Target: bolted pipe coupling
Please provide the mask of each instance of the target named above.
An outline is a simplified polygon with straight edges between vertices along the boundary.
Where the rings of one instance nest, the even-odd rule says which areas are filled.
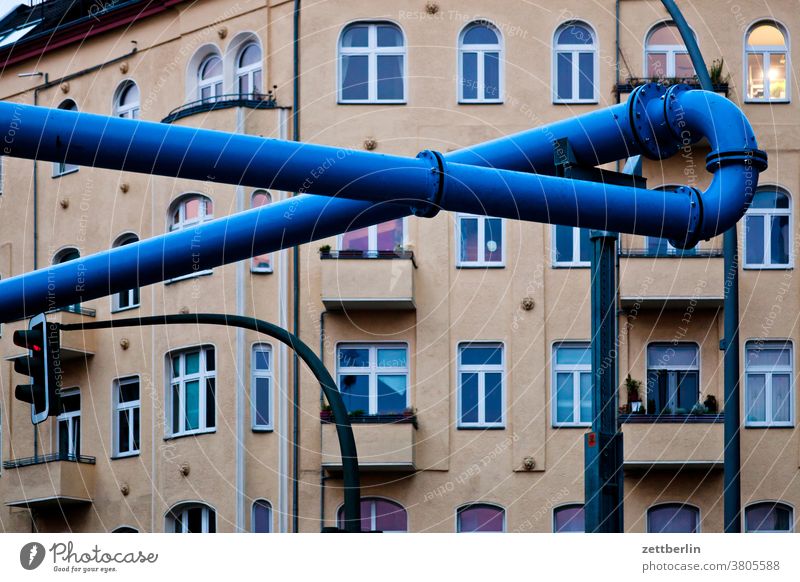
[[[430,165],[428,181],[428,193],[424,201],[416,201],[411,206],[413,215],[427,218],[431,218],[437,215],[440,209],[444,190],[445,166],[445,162],[441,153],[433,150],[425,150],[416,155],[417,159],[428,161]]]

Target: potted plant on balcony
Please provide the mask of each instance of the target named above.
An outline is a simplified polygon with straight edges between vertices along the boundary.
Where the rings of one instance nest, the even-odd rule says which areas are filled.
[[[642,403],[640,394],[641,382],[632,378],[630,374],[628,374],[625,381],[625,386],[627,391],[628,401],[631,413],[639,413],[642,408]]]
[[[332,410],[330,405],[326,404],[321,406],[320,415],[320,420],[323,422],[333,422],[333,415]]]
[[[715,414],[718,412],[718,406],[717,401],[714,395],[708,395],[703,403],[708,413]]]
[[[331,245],[327,244],[326,244],[319,247],[319,250],[321,258],[329,258],[331,254]]]

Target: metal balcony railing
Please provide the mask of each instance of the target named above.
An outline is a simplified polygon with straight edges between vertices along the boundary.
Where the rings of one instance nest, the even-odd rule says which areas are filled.
[[[166,117],[162,119],[162,123],[170,123],[189,116],[209,111],[237,107],[243,107],[253,109],[273,109],[277,107],[276,99],[272,93],[265,94],[259,93],[234,93],[215,96],[190,102],[172,110]]]
[[[645,248],[619,248],[619,257],[624,258],[714,258],[723,256],[723,252],[721,248],[698,248],[687,251],[674,250],[662,251],[655,251]]]
[[[82,463],[96,465],[96,458],[91,456],[63,453],[50,453],[52,454],[39,455],[17,459],[8,460],[3,462],[3,469],[11,469],[48,463],[61,461]]]

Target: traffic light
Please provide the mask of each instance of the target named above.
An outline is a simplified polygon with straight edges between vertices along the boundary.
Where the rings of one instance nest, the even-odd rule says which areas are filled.
[[[30,377],[31,384],[16,385],[15,396],[18,400],[31,404],[31,420],[34,425],[46,420],[48,416],[58,415],[58,401],[62,378],[60,348],[60,330],[58,324],[47,322],[44,313],[31,318],[28,330],[15,331],[13,335],[13,343],[28,350],[28,356],[15,359],[14,370],[19,373]]]

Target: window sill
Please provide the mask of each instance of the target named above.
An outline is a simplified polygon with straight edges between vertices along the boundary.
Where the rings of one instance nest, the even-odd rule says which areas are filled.
[[[408,101],[404,100],[376,100],[372,101],[368,100],[362,100],[352,101],[338,100],[337,103],[339,105],[406,105]]]
[[[204,276],[208,276],[213,274],[213,269],[208,269],[206,270],[200,271],[186,275],[181,276],[170,279],[164,280],[164,285],[170,285],[184,281],[193,279]]]
[[[745,423],[744,427],[747,429],[794,429],[795,427],[794,423],[781,424],[775,423],[767,423],[751,424]]]
[[[460,105],[503,105],[505,104],[504,100],[459,100],[458,103]]]
[[[553,263],[551,268],[558,269],[584,269],[591,268],[591,263]]]
[[[553,100],[552,103],[554,105],[596,105],[600,102],[596,99],[591,100]]]
[[[777,104],[790,104],[792,100],[788,99],[745,99],[743,102],[746,104],[760,104],[764,105]]]
[[[168,441],[175,440],[188,437],[194,437],[209,434],[213,434],[217,432],[215,427],[214,429],[194,431],[190,432],[163,436],[163,441]]]
[[[140,308],[140,304],[135,304],[137,305],[126,306],[128,307],[116,308],[112,308],[110,312],[112,314],[129,311]]]
[[[468,263],[455,264],[457,269],[500,269],[505,268],[505,263],[474,263],[476,264]]]
[[[505,430],[507,426],[503,425],[493,425],[457,425],[457,430]]]
[[[136,452],[124,454],[120,454],[112,455],[110,458],[111,461],[121,460],[138,457],[141,455],[141,451],[136,451]]]
[[[743,265],[742,269],[749,271],[788,271],[793,270],[793,265]]]
[[[251,269],[249,273],[259,275],[264,275],[273,274],[274,272],[272,268],[268,268],[270,269]]]
[[[252,426],[251,428],[252,432],[257,433],[270,433],[274,432],[274,428],[272,427]]]

